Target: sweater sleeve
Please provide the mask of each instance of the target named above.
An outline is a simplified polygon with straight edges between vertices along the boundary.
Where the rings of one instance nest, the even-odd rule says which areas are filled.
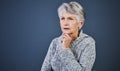
[[[52,68],[50,63],[51,61],[52,56],[52,52],[54,45],[53,47],[54,42],[52,41],[50,45],[46,56],[42,65],[41,70],[42,71],[52,71]]]
[[[59,52],[62,63],[67,70],[70,71],[91,71],[93,65],[95,60],[95,42],[94,41],[89,43],[88,43],[85,48],[82,52],[81,56],[80,57],[78,62],[70,48],[62,48],[60,54]]]

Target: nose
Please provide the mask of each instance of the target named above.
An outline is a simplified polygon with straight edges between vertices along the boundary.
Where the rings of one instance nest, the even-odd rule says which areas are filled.
[[[64,22],[64,26],[68,26],[69,25],[68,20],[65,20]]]

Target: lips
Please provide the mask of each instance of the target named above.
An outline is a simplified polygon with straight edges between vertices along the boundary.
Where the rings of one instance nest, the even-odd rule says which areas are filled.
[[[69,30],[71,28],[62,28],[65,30]]]

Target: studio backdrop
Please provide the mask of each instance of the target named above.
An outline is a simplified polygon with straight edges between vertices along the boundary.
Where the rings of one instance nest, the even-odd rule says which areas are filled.
[[[53,38],[57,37],[61,35],[61,31],[59,23],[59,20],[57,12],[58,7],[64,2],[69,2],[72,0],[1,0],[0,3],[0,71],[40,71],[42,64],[47,52],[49,45]],[[83,32],[88,34],[94,38],[96,42],[96,60],[93,69],[93,71],[119,71],[120,59],[119,51],[120,49],[120,43],[119,45],[120,40],[119,36],[120,36],[119,32],[120,20],[119,21],[120,14],[119,1],[117,0],[74,0],[81,3],[85,10],[86,14],[86,18],[85,23],[83,27]]]

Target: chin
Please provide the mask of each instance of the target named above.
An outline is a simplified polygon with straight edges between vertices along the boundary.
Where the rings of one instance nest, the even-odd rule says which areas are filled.
[[[69,31],[63,31],[63,33],[68,34],[72,33]]]

